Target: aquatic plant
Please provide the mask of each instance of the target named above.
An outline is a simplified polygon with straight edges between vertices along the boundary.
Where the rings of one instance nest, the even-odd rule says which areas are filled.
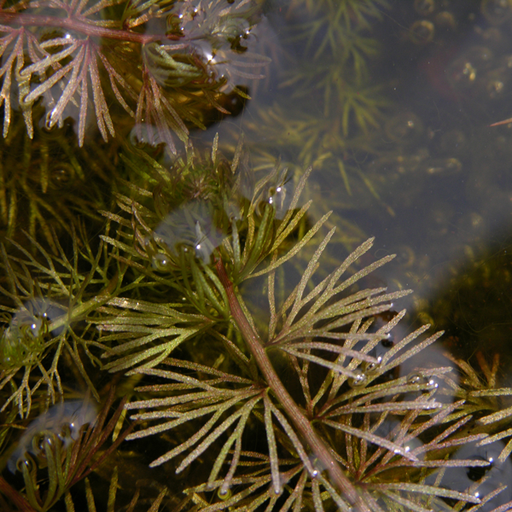
[[[33,396],[42,386],[52,402],[63,393],[61,372],[71,372],[89,388],[95,399],[99,396],[84,364],[84,358],[97,367],[96,359],[89,349],[89,345],[95,338],[93,330],[83,325],[83,321],[91,310],[96,308],[117,289],[118,279],[109,275],[116,267],[113,251],[107,254],[102,246],[92,248],[87,239],[82,240],[77,233],[72,233],[73,243],[70,257],[55,237],[54,242],[59,251],[57,256],[51,255],[44,247],[31,237],[27,237],[32,246],[30,251],[22,245],[13,241],[10,251],[2,247],[3,282],[0,288],[2,295],[1,306],[3,325],[0,341],[0,389],[10,388],[10,392],[3,402],[1,409],[5,410],[11,403],[15,403],[21,417],[29,417]],[[122,270],[118,268],[117,275],[122,277]]]
[[[66,120],[62,128],[54,127],[51,131],[37,125],[45,111],[41,108],[34,108],[34,117],[36,122],[32,140],[26,132],[22,116],[16,113],[11,120],[11,127],[6,138],[0,141],[0,235],[3,242],[9,239],[22,243],[26,242],[25,233],[36,239],[55,255],[59,252],[54,240],[56,235],[63,242],[72,229],[81,230],[86,222],[90,228],[102,229],[103,220],[97,212],[110,206],[119,175],[113,160],[119,149],[117,143],[111,142],[108,146],[94,136],[88,137],[88,149],[78,147],[70,118]]]
[[[311,165],[325,175],[342,176],[345,192],[338,194],[342,209],[353,201],[358,205],[362,201],[380,200],[378,187],[358,163],[374,150],[375,143],[372,136],[385,120],[385,112],[391,103],[385,83],[376,85],[372,77],[372,64],[379,61],[380,45],[374,33],[390,3],[383,1],[332,1],[311,2],[307,0],[293,0],[284,9],[287,22],[281,30],[280,39],[284,47],[282,62],[277,71],[279,86],[268,108],[257,109],[251,116],[246,116],[241,122],[256,167],[271,166],[278,158],[285,165],[305,168]],[[239,127],[235,126],[234,135],[237,136]]]
[[[30,424],[24,432],[9,460],[7,465],[9,470],[13,473],[24,464],[26,463],[30,454],[36,457],[42,456],[40,445],[35,438],[41,432],[45,432],[50,440],[49,444],[56,442],[62,443],[63,448],[67,448],[71,444],[79,438],[81,428],[89,424],[94,426],[97,416],[97,409],[94,403],[83,401],[66,401],[68,402],[58,404],[49,409],[46,413],[40,416]]]
[[[350,269],[371,247],[371,240],[363,244],[330,273],[323,273],[321,263],[334,229],[318,238],[328,215],[308,227],[307,212],[311,203],[298,204],[308,173],[292,189],[278,169],[252,184],[239,149],[230,163],[220,157],[215,139],[210,155],[195,151],[169,172],[139,152],[136,167],[141,178],[129,196],[117,196],[123,214],[105,214],[120,226],[119,238],[103,238],[124,255],[123,262],[159,286],[158,301],[122,296],[106,302],[95,314],[108,369],[143,377],[143,384],[136,389],[139,396],[126,406],[142,424],[128,439],[137,440],[173,431],[167,452],[159,455],[152,467],[178,459],[174,466],[179,473],[208,459],[207,468],[198,470],[204,480],[185,491],[207,510],[266,506],[268,510],[341,508],[363,510],[421,510],[440,506],[443,499],[477,504],[475,495],[425,481],[434,469],[489,466],[489,461],[450,458],[462,444],[483,442],[489,432],[465,430],[475,409],[466,406],[465,397],[453,389],[457,380],[451,365],[430,365],[420,358],[440,335],[418,340],[427,326],[402,336],[394,334],[405,312],[388,314],[392,302],[408,293],[364,288],[364,278],[392,258],[388,257],[355,271]],[[317,247],[307,258],[298,276],[288,264],[316,240]],[[296,281],[288,294],[279,283],[288,277]],[[407,475],[407,482],[396,482],[401,468]],[[254,309],[255,294],[265,300]],[[200,496],[218,494],[212,503]],[[188,202],[178,202],[188,190]]]
[[[133,379],[126,408],[139,423],[128,437],[136,448],[149,436],[160,438],[151,466],[170,465],[179,474],[194,466],[183,489],[188,505],[199,510],[303,510],[354,509],[360,511],[451,509],[481,502],[471,489],[446,486],[442,477],[452,468],[471,467],[484,479],[488,460],[461,457],[460,447],[469,443],[484,447],[491,433],[498,442],[510,436],[506,413],[497,401],[485,428],[481,428],[483,410],[479,397],[511,394],[509,389],[485,395],[474,380],[459,381],[449,360],[444,366],[421,358],[441,335],[422,336],[428,325],[409,333],[399,328],[406,311],[394,312],[394,303],[409,291],[390,292],[366,285],[367,277],[392,259],[392,255],[362,266],[359,260],[367,258],[373,242],[368,240],[328,272],[323,263],[335,229],[325,230],[328,213],[314,223],[307,217],[311,202],[300,199],[311,170],[295,181],[280,169],[259,175],[249,170],[241,145],[229,160],[221,155],[216,137],[209,152],[193,147],[168,170],[140,150],[128,149],[121,157],[132,179],[117,197],[119,211],[104,211],[108,226],[96,251],[75,232],[71,259],[62,247],[59,257],[51,256],[34,239],[32,252],[14,243],[16,254],[4,251],[3,265],[8,279],[2,306],[7,324],[1,339],[4,411],[15,405],[21,417],[33,418],[33,401],[65,395],[61,373],[75,375],[98,397],[97,383],[109,371]],[[54,436],[61,455],[75,449]],[[50,476],[48,485],[55,497],[63,495]],[[495,485],[484,499],[491,499],[504,488]],[[13,493],[4,485],[2,492],[11,500]]]
[[[426,335],[428,325],[410,331],[395,304],[410,291],[375,287],[373,277],[393,256],[374,259],[372,238],[343,254],[331,247],[336,232],[330,211],[316,217],[305,193],[311,168],[299,174],[278,165],[253,168],[241,142],[232,154],[220,150],[218,136],[208,149],[187,141],[187,123],[203,126],[209,108],[223,109],[218,95],[238,90],[238,78],[254,79],[265,60],[253,55],[247,45],[259,21],[259,2],[199,1],[116,4],[108,0],[94,5],[33,2],[3,4],[0,19],[12,22],[3,32],[2,92],[18,77],[18,100],[26,127],[44,164],[45,143],[39,144],[34,111],[45,106],[47,126],[58,127],[71,108],[78,112],[78,142],[85,142],[91,99],[101,137],[109,138],[116,114],[132,136],[126,144],[120,136],[112,150],[119,159],[109,191],[90,207],[100,209],[106,226],[99,232],[96,223],[72,222],[68,239],[60,236],[35,213],[22,243],[15,237],[2,246],[0,366],[1,425],[0,450],[8,470],[0,478],[0,505],[7,510],[51,510],[59,501],[70,512],[85,494],[87,510],[158,510],[163,504],[174,510],[268,510],[414,511],[510,508],[509,492],[499,474],[511,448],[509,389],[499,385],[497,360],[489,366],[481,357],[479,370],[448,354],[441,361],[428,358],[441,333]],[[377,17],[384,2],[324,2],[357,40],[368,19]],[[346,46],[341,66],[361,74],[353,88],[339,88],[332,97],[346,93],[345,100],[368,78],[355,52],[371,58],[373,44],[366,41]],[[338,144],[374,123],[366,114],[357,118],[355,101],[346,105],[330,144]],[[77,432],[67,425],[76,395],[69,382],[103,404],[97,421],[87,407],[79,422],[90,426]],[[160,469],[165,479],[148,472],[149,503],[121,479],[143,462]],[[317,159],[310,149],[330,133],[328,127],[304,145],[308,119],[296,129],[304,157],[316,163],[330,148],[320,147]],[[118,381],[126,398],[108,421],[113,397],[101,401],[103,384]],[[4,96],[4,132],[13,137],[12,96]],[[158,161],[161,141],[170,153],[176,150],[175,136],[187,143],[184,153]],[[15,207],[4,201],[10,237],[19,230]],[[134,55],[138,60],[137,77],[121,74]],[[49,188],[48,172],[42,168],[33,181]],[[361,106],[379,108],[371,90]],[[55,31],[40,31],[43,17]],[[448,480],[452,468],[459,477],[456,485]],[[14,454],[8,445],[17,437],[20,443]],[[133,430],[118,434],[125,419]],[[315,10],[319,3],[303,1],[303,6]],[[29,162],[22,179],[35,169]],[[329,77],[320,84],[330,91]]]
[[[349,121],[366,132],[370,125],[376,126],[376,118],[385,103],[380,90],[371,84],[368,63],[379,55],[380,49],[378,41],[370,32],[375,22],[381,19],[383,11],[390,7],[386,0],[353,2],[352,0],[315,2],[304,0],[291,1],[288,11],[289,17],[295,22],[290,25],[289,39],[297,46],[297,42],[305,41],[301,65],[297,72],[286,77],[280,87],[293,86],[292,93],[295,98],[302,97],[313,89],[320,89],[323,97],[322,107],[325,117],[333,109],[343,117],[342,126],[344,136],[349,135]],[[356,90],[362,94],[359,99],[354,93]]]
[[[4,504],[5,512],[13,510],[12,506],[23,512],[43,512],[51,510],[60,499],[64,499],[66,510],[75,510],[74,499],[70,489],[84,478],[87,504],[89,512],[95,510],[94,494],[91,489],[88,477],[105,459],[115,451],[130,431],[130,427],[117,435],[113,442],[108,443],[108,438],[122,421],[122,416],[124,401],[120,403],[114,413],[110,416],[110,410],[115,398],[113,387],[98,414],[97,405],[89,401],[75,401],[58,404],[30,424],[22,439],[27,445],[19,445],[9,461],[9,468],[13,473],[17,471],[21,472],[25,486],[23,492],[19,492],[0,476],[0,492],[7,500]],[[113,472],[110,484],[109,498],[112,507],[115,501],[117,480],[117,467]]]
[[[123,118],[131,116],[138,140],[165,142],[168,152],[176,151],[175,136],[185,142],[188,134],[187,123],[203,127],[202,113],[210,106],[226,114],[230,112],[218,102],[223,90],[233,90],[246,97],[236,80],[242,76],[244,80],[261,77],[261,69],[269,60],[253,51],[253,30],[258,23],[259,2],[242,2],[190,0],[175,2],[120,2],[116,0],[93,2],[61,1],[30,2],[3,2],[0,8],[0,57],[4,58],[0,72],[1,86],[0,105],[4,106],[3,137],[8,135],[14,107],[22,111],[27,131],[31,138],[34,133],[32,109],[42,102],[46,110],[45,124],[49,128],[62,125],[67,116],[76,119],[78,144],[83,145],[89,117],[93,110],[97,128],[105,141],[115,135],[116,113],[120,110]]]

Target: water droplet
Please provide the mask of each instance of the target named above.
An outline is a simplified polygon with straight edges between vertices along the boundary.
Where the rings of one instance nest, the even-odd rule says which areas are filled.
[[[401,112],[387,121],[385,125],[385,133],[392,141],[401,142],[414,142],[423,132],[423,124],[417,115],[411,112]]]
[[[379,343],[383,348],[388,349],[392,348],[394,345],[394,341],[390,333],[387,333],[386,335],[386,339],[381,340]]]
[[[61,189],[65,187],[70,185],[74,181],[75,175],[75,170],[71,165],[67,164],[59,164],[59,165],[50,170],[50,185],[55,189]]]
[[[211,263],[211,256],[215,248],[219,246],[226,235],[217,226],[212,201],[190,201],[182,207],[166,215],[154,231],[154,239],[160,246],[164,245],[167,249],[166,254],[169,259],[182,252],[193,254],[208,264]]]
[[[497,25],[501,24],[509,18],[512,13],[510,2],[507,0],[483,0],[481,6],[481,10],[483,15],[490,24]]]
[[[223,483],[219,490],[217,494],[218,494],[219,499],[224,500],[228,500],[231,496],[231,492],[229,484]]]
[[[427,383],[427,387],[430,389],[436,389],[439,387],[439,383],[433,378],[430,378]]]
[[[421,374],[417,373],[413,373],[409,375],[407,380],[409,384],[423,384],[425,381],[424,377]]]
[[[438,29],[444,29],[453,30],[453,31],[457,29],[458,23],[456,18],[453,13],[446,11],[442,11],[437,14],[435,18],[435,23]]]
[[[458,91],[464,92],[474,87],[477,81],[477,77],[481,75],[489,67],[489,63],[493,61],[493,53],[488,49],[484,47],[474,46],[470,50],[460,57],[454,60],[447,68],[447,76],[451,85]]]
[[[7,464],[8,469],[13,473],[20,469],[20,462],[24,463],[31,458],[27,454],[31,454],[37,457],[44,456],[45,446],[52,444],[59,440],[65,448],[77,440],[81,429],[85,425],[94,423],[98,414],[98,406],[90,402],[77,400],[61,403],[54,406],[30,423],[20,439]],[[69,428],[70,424],[74,428]]]
[[[382,361],[382,356],[378,356],[374,362],[365,362],[364,365],[364,373],[368,374],[369,373],[374,373],[378,371],[380,369]]]

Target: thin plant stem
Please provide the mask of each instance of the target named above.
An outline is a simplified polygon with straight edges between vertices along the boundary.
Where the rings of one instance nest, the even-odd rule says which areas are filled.
[[[132,42],[144,45],[153,42],[159,42],[163,39],[167,39],[172,40],[177,38],[171,35],[137,33],[129,30],[107,28],[80,21],[72,17],[64,18],[59,18],[52,16],[31,15],[15,13],[4,12],[0,12],[0,23],[14,23],[23,26],[28,26],[57,27],[85,34],[86,35]]]
[[[219,278],[226,291],[232,316],[269,387],[293,422],[319,461],[321,466],[326,468],[333,482],[346,497],[351,504],[355,505],[359,500],[355,487],[344,473],[324,443],[315,431],[311,423],[287,391],[274,369],[264,348],[262,340],[252,327],[245,315],[233,288],[233,284],[228,277],[222,260],[218,258],[216,262],[216,266]]]
[[[17,509],[21,512],[36,512],[36,511],[21,494],[12,487],[10,485],[4,478],[0,476],[0,493],[9,498],[16,505]]]

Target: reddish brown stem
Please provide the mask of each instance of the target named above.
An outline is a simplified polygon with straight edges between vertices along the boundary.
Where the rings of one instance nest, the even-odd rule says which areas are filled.
[[[120,40],[142,44],[146,44],[164,39],[174,39],[161,34],[158,35],[138,33],[122,29],[114,29],[98,26],[92,23],[85,21],[81,21],[76,18],[70,17],[66,18],[3,12],[0,11],[0,23],[11,24],[16,24],[22,26],[30,26],[57,27],[91,36]]]
[[[261,339],[252,327],[245,315],[234,291],[233,284],[228,277],[222,261],[219,257],[216,263],[219,278],[226,291],[232,316],[239,329],[248,347],[269,387],[280,403],[322,466],[326,468],[334,485],[341,491],[352,505],[359,502],[357,491],[330,452],[328,448],[316,432],[311,423],[287,391],[279,377],[276,373],[267,355]]]
[[[2,477],[0,477],[0,493],[2,494],[12,501],[20,512],[36,512],[36,510],[28,503],[24,497],[20,494]]]

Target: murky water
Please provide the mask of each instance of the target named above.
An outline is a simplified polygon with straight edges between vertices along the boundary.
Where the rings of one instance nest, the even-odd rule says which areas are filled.
[[[470,354],[479,344],[492,342],[493,335],[480,338],[478,331],[492,332],[491,322],[459,324],[474,313],[456,310],[469,292],[464,273],[485,266],[493,281],[475,283],[474,309],[482,315],[501,316],[504,330],[508,332],[509,305],[507,255],[509,243],[511,190],[510,169],[510,124],[490,125],[508,119],[512,110],[512,42],[508,33],[511,21],[507,2],[424,2],[391,2],[388,9],[378,5],[379,19],[371,21],[371,30],[360,32],[371,40],[371,56],[366,57],[358,77],[353,48],[343,50],[329,47],[344,40],[329,24],[312,36],[306,32],[315,23],[298,8],[275,7],[275,30],[283,53],[284,69],[279,68],[268,92],[259,94],[234,123],[246,132],[251,151],[261,159],[271,155],[292,166],[313,165],[312,188],[326,210],[333,208],[337,219],[345,223],[336,238],[349,249],[366,236],[376,236],[375,257],[395,252],[399,257],[380,271],[382,278],[388,285],[415,289],[414,296],[404,300],[407,307],[442,328],[462,329],[460,344],[471,344]],[[501,287],[494,301],[477,294],[484,287],[488,296]],[[503,338],[497,344],[500,351],[508,352],[508,345]],[[361,85],[353,99],[351,90],[360,79]],[[453,298],[450,307],[442,297],[446,294]],[[450,321],[457,316],[457,328]],[[352,49],[354,54],[342,61]],[[292,48],[285,42],[296,41]]]

